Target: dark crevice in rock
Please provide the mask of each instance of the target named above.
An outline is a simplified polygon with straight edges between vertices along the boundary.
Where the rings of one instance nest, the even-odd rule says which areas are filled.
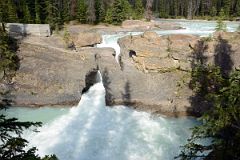
[[[124,64],[122,58],[122,56],[120,56],[118,57],[119,63],[121,70],[122,72],[124,69]]]
[[[134,50],[130,50],[129,53],[129,57],[132,58],[133,56],[137,56],[136,52]]]
[[[97,69],[93,69],[93,70],[88,72],[85,77],[85,86],[82,91],[82,94],[86,93],[89,89],[90,87],[94,85],[94,84],[99,82],[98,74],[98,70]]]

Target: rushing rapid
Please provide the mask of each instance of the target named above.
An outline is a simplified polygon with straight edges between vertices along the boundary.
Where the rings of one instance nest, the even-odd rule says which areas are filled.
[[[25,133],[26,137],[30,142],[30,146],[35,146],[39,149],[38,153],[42,156],[48,154],[55,154],[62,160],[116,160],[160,160],[158,159],[168,160],[173,159],[179,151],[179,146],[184,144],[190,133],[188,129],[197,123],[192,119],[183,118],[179,119],[159,117],[152,117],[149,113],[135,111],[123,106],[117,106],[113,108],[106,107],[105,102],[105,90],[101,81],[100,82],[91,87],[87,93],[83,95],[81,100],[77,107],[72,108],[64,115],[60,116],[53,121],[44,125],[38,133]]]

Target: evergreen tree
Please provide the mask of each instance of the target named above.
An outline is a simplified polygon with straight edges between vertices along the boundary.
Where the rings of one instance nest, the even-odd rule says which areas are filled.
[[[8,14],[6,8],[7,8],[7,4],[6,0],[1,0],[0,3],[0,24],[1,22],[3,27],[5,22],[6,23],[8,18]],[[4,29],[2,30],[5,30],[5,26]]]
[[[145,13],[145,19],[151,20],[153,8],[158,13],[160,18],[167,18],[169,17],[174,18],[178,16],[183,16],[190,19],[194,18],[196,16],[199,18],[207,18],[204,16],[209,16],[214,17],[218,16],[225,17],[222,19],[231,19],[234,17],[240,16],[240,0],[69,0],[31,0],[23,0],[19,1],[15,0],[0,0],[0,13],[3,22],[18,22],[18,21],[26,23],[49,23],[52,29],[61,27],[64,22],[77,19],[82,23],[98,23],[103,21],[108,22],[112,21],[114,23],[118,24],[127,19],[142,19],[144,11]],[[109,15],[111,11],[113,15]],[[144,3],[145,7],[142,7]]]
[[[224,7],[223,5],[224,11],[224,15],[227,17],[231,16],[230,15],[231,1],[232,0],[223,0],[223,3]]]
[[[210,11],[210,15],[213,17],[215,17],[217,15],[217,11],[214,5]]]
[[[0,116],[0,159],[3,160],[57,160],[57,158],[55,155],[47,156],[43,157],[45,158],[40,158],[36,153],[37,149],[34,147],[27,150],[26,149],[28,143],[29,142],[21,137],[21,136],[24,130],[29,129],[33,127],[37,127],[42,125],[38,122],[35,123],[31,122],[21,122],[19,121],[15,118],[6,118],[6,116],[2,114]]]
[[[118,24],[122,23],[125,19],[125,15],[124,11],[123,0],[115,0],[113,5],[112,14],[112,20],[113,24]]]
[[[240,16],[240,0],[237,0],[236,7],[236,15],[239,16]]]
[[[217,23],[215,30],[218,31],[222,31],[226,32],[227,30],[227,26],[226,25],[221,18],[218,18]]]
[[[128,0],[123,0],[122,4],[123,2],[123,8],[125,15],[125,19],[123,20],[130,19],[131,19],[133,14],[132,6],[130,4]]]
[[[52,0],[47,0],[45,1],[46,5],[46,9],[45,7],[46,15],[46,23],[48,23],[51,27],[52,29],[54,26],[54,16],[53,9],[54,11],[53,7],[54,9],[52,2]]]
[[[109,7],[106,13],[104,22],[111,24],[113,23],[113,21],[112,14],[113,10],[111,6],[110,9]]]
[[[37,24],[41,24],[40,13],[40,6],[38,0],[35,0],[35,23]]]
[[[58,0],[47,0],[45,1],[46,9],[46,23],[48,23],[51,27],[51,29],[59,30],[61,28],[62,22],[61,14],[59,8],[57,1]]]
[[[183,160],[194,160],[199,158],[203,159],[218,160],[235,160],[239,159],[240,155],[240,148],[239,150],[240,142],[240,97],[239,99],[240,91],[240,70],[236,70],[228,77],[223,76],[221,73],[220,68],[212,66],[208,67],[198,66],[193,72],[194,83],[193,86],[195,90],[198,94],[202,94],[207,100],[213,104],[213,108],[205,113],[200,119],[202,124],[193,128],[191,137],[188,142],[183,148],[182,153],[177,157]],[[199,143],[199,140],[204,140],[202,139],[207,139],[211,143],[204,143],[206,144]]]
[[[70,1],[68,0],[63,0],[63,9],[62,13],[63,21],[65,22],[69,22],[71,18],[70,15]]]
[[[32,20],[28,5],[27,5],[25,1],[24,0],[23,7],[23,23],[27,23],[25,24],[29,23],[33,23]]]
[[[135,3],[135,10],[136,18],[138,19],[142,19],[144,14],[144,8],[142,2],[142,0],[136,0]]]
[[[130,18],[131,14],[131,7],[128,1],[126,0],[115,0],[113,4],[112,15],[112,23],[118,25],[116,24],[121,24],[122,22],[128,18]]]
[[[102,0],[95,0],[95,9],[96,19],[96,23],[103,22],[104,20],[105,14],[103,2]]]
[[[13,23],[14,23],[18,22],[17,11],[16,12],[16,7],[12,0],[8,0],[8,6],[7,4],[8,8],[8,14],[7,12],[8,18],[8,22]]]
[[[77,15],[78,21],[82,23],[86,23],[86,15],[87,7],[85,3],[85,0],[79,0],[78,3],[78,10]]]
[[[219,13],[219,19],[223,19],[221,20],[225,19],[225,13],[223,8],[222,7]]]
[[[159,17],[162,18],[166,18],[165,5],[165,1],[164,0],[160,0],[160,1],[159,5],[160,3],[159,10]]]
[[[12,42],[10,37],[8,36],[6,32],[2,26],[0,26],[0,72],[3,72],[5,77],[7,73],[6,71],[16,70],[18,66],[18,58],[16,54],[11,50],[9,46]]]

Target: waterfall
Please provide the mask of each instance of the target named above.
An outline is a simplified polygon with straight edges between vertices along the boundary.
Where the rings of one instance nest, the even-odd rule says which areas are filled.
[[[38,154],[42,156],[52,154],[56,154],[60,160],[149,160],[172,160],[179,152],[179,146],[185,144],[190,135],[190,128],[197,124],[196,120],[191,118],[169,118],[162,116],[155,117],[148,113],[136,111],[125,106],[106,107],[105,100],[105,90],[102,81],[101,75],[98,71],[97,83],[91,87],[82,97],[77,107],[65,109],[53,108],[41,108],[37,109],[23,108],[18,108],[8,109],[6,114],[17,118],[21,117],[21,121],[28,120],[34,121],[43,118],[44,124],[39,130],[40,132],[34,133],[26,130],[24,137],[30,142],[30,147],[34,146],[38,148]],[[215,24],[206,22],[198,23],[186,22],[181,22],[186,29],[174,30],[157,30],[158,35],[175,34],[195,34],[203,36],[207,36],[214,32]],[[115,49],[117,62],[120,49],[117,40],[120,38],[130,34],[134,35],[141,34],[141,32],[123,32],[113,35],[103,35],[103,43],[96,47],[110,47]],[[233,32],[238,27],[238,23],[229,23],[228,29]]]
[[[157,160],[162,159],[171,160],[179,151],[179,146],[185,143],[189,134],[189,128],[196,124],[195,120],[184,118],[178,119],[159,117],[152,117],[149,113],[135,111],[124,106],[106,107],[105,102],[105,91],[100,73],[98,73],[100,81],[91,87],[83,96],[77,107],[71,108],[68,113],[59,117],[52,122],[46,124],[40,129],[38,133],[25,133],[26,137],[30,143],[30,146],[35,146],[39,149],[37,153],[41,156],[48,154],[56,154],[60,160],[109,160],[137,160],[141,159],[148,160]]]

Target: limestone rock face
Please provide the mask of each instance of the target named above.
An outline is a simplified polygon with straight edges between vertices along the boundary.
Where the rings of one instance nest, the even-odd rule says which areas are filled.
[[[170,45],[169,46],[169,51],[171,55],[172,58],[176,60],[180,60],[185,61],[191,58],[192,52],[193,52],[192,47],[194,47],[197,43],[200,38],[192,35],[170,35],[168,36],[164,36],[164,38],[168,39]]]
[[[232,33],[217,33],[212,37],[201,38],[196,36],[186,35],[172,35],[159,37],[158,35],[152,32],[146,32],[142,35],[134,36],[128,36],[121,39],[118,42],[121,48],[121,61],[122,77],[121,79],[125,81],[125,85],[116,80],[111,81],[111,86],[119,86],[117,87],[110,87],[112,100],[107,102],[109,105],[114,104],[126,104],[141,110],[145,110],[156,113],[161,113],[176,116],[184,114],[190,115],[202,113],[208,106],[200,97],[196,100],[191,100],[194,95],[188,85],[191,79],[190,71],[191,71],[197,61],[207,64],[214,64],[227,69],[236,67],[240,67],[239,58],[240,60],[240,48],[239,46],[240,34]]]
[[[200,38],[196,36],[184,35],[175,35],[165,36],[159,37],[155,32],[151,32],[147,31],[143,35],[139,36],[131,36],[125,37],[119,40],[119,44],[121,48],[122,57],[125,58],[131,57],[131,59],[136,67],[140,70],[147,72],[165,72],[171,70],[182,68],[184,70],[191,70],[191,60],[194,46]]]
[[[39,106],[62,105],[77,105],[82,95],[90,86],[94,84],[95,79],[93,78],[97,71],[96,54],[98,54],[103,57],[107,55],[109,59],[112,57],[111,63],[116,63],[113,56],[114,50],[109,48],[104,48],[100,49],[96,48],[88,48],[82,49],[77,52],[75,51],[59,50],[50,48],[45,46],[22,43],[20,46],[19,56],[21,60],[20,63],[20,67],[12,81],[13,87],[11,94],[7,97],[12,100],[14,105],[21,106]]]
[[[102,38],[100,34],[92,32],[82,32],[76,35],[72,35],[72,38],[74,43],[77,48],[91,46],[95,46],[93,45],[100,44],[102,42]]]

